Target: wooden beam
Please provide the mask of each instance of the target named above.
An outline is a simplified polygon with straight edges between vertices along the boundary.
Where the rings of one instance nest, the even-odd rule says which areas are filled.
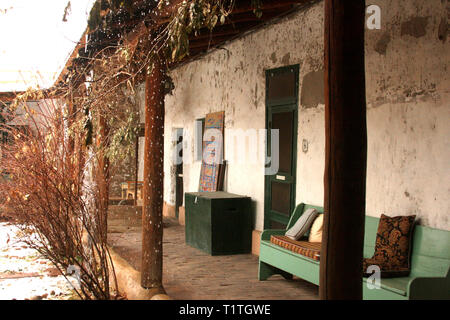
[[[87,32],[87,28],[83,33],[79,41],[76,45],[68,59],[63,69],[60,73],[58,77],[55,81],[53,85],[57,84],[61,82],[65,82],[63,81],[64,76],[68,73],[68,68],[73,65],[72,64],[73,60],[77,57],[78,51],[79,50],[85,46],[85,41]]]
[[[284,7],[271,10],[267,11],[263,11],[262,15],[259,19],[253,12],[247,12],[236,14],[232,14],[228,17],[223,25],[227,25],[232,24],[244,22],[264,22],[276,17],[284,13],[289,12],[291,8],[288,6],[289,7],[284,6]]]
[[[217,37],[226,36],[231,37],[240,33],[241,31],[242,30],[235,29],[228,25],[226,29],[222,31],[217,31],[214,29],[211,31],[205,31],[205,33],[200,34],[196,36],[192,35],[189,39],[190,42],[197,41],[197,40],[210,39]]]
[[[207,38],[195,41],[196,40],[190,41],[189,46],[190,49],[203,48],[209,48],[226,41],[231,39],[233,37],[227,36],[218,36],[214,37],[210,38],[212,39]]]
[[[261,23],[261,21],[251,21],[249,22],[238,23],[223,25],[219,24],[211,31],[206,28],[201,29],[198,36],[191,35],[190,40],[194,40],[198,39],[207,38],[212,34],[221,36],[222,35],[228,35],[236,33],[241,33],[245,31],[255,27]]]
[[[25,93],[21,91],[22,92],[0,92],[0,103],[7,103],[13,101],[17,96],[18,95]]]
[[[164,72],[164,65],[160,60],[156,58],[150,74],[146,73],[145,104],[145,137],[144,160],[143,197],[142,232],[142,255],[141,284],[143,288],[162,288],[162,248],[163,226],[162,216],[163,202],[163,183],[164,135],[164,90],[163,86]]]
[[[325,0],[325,129],[326,137],[324,185],[324,224],[320,268],[320,286],[319,293],[321,299],[362,299],[362,268],[364,233],[367,140],[365,86],[364,41],[364,28],[365,2],[361,0],[356,1],[340,0]]]
[[[262,17],[259,19],[255,16],[253,12],[242,14],[235,16],[231,16],[229,21],[225,22],[222,26],[222,28],[228,28],[228,31],[220,31],[226,34],[222,35],[214,28],[213,31],[208,37],[204,36],[200,37],[192,38],[189,45],[190,49],[198,49],[201,51],[210,49],[226,41],[231,39],[248,30],[253,27],[255,27],[268,21],[288,11],[282,10],[278,9],[279,10],[264,13]],[[247,30],[234,28],[234,24],[243,24],[249,28]],[[238,30],[232,34],[231,30]]]
[[[297,5],[304,4],[312,1],[310,0],[273,0],[271,1],[267,0],[263,0],[261,6],[260,10],[266,10],[277,9],[281,7],[285,7],[291,5]],[[249,2],[251,1],[246,1],[246,5],[236,5],[232,12],[234,13],[232,14],[247,12],[252,12],[256,8]]]
[[[182,4],[183,0],[172,0],[168,6],[164,6],[162,10],[155,9],[150,12],[148,16],[154,21],[156,25],[160,26],[171,21],[173,12],[178,9],[181,4]],[[292,5],[300,4],[304,4],[309,2],[312,0],[266,0],[262,2],[261,10],[267,10],[278,9],[281,7],[286,7]],[[233,9],[232,14],[246,13],[252,13],[255,7],[247,2],[245,5],[236,5]]]
[[[201,40],[206,41],[206,44],[211,40],[222,38],[222,42],[223,41],[234,38],[236,36],[256,27],[261,24],[266,22],[267,19],[258,19],[254,16],[253,19],[254,20],[237,23],[226,23],[223,25],[218,25],[211,31],[205,28],[201,30],[202,33],[196,36],[193,35],[189,38],[190,44],[197,44]]]
[[[250,30],[257,27],[266,21],[251,21],[249,22],[245,22],[226,25],[222,25],[218,26],[213,29],[213,35],[219,34],[222,32],[226,33],[227,29],[228,31],[235,30],[239,32],[234,35],[230,35],[229,38],[231,40],[237,37],[241,34]],[[169,63],[169,69],[170,69],[193,60],[198,57],[204,54],[209,50],[213,49],[213,48],[218,46],[218,44],[212,45],[207,45],[199,47],[194,48],[190,48],[189,55],[184,58],[180,61]],[[210,32],[206,28],[201,31],[204,32]],[[208,36],[211,34],[202,34],[202,36]],[[206,37],[202,37],[203,39]]]

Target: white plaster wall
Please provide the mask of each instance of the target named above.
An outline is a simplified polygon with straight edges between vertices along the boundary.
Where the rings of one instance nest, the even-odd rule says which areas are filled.
[[[175,86],[174,95],[166,97],[166,133],[170,133],[172,128],[181,127],[193,134],[195,119],[204,117],[208,112],[225,111],[225,129],[265,129],[265,70],[281,66],[300,63],[300,77],[310,71],[319,68],[322,62],[320,58],[323,46],[321,32],[320,5],[295,15],[295,19],[286,19],[281,23],[269,26],[225,46],[223,50],[216,50],[199,60],[178,68],[171,73]],[[229,192],[250,196],[253,200],[256,216],[254,229],[263,230],[264,198],[264,166],[262,162],[256,164],[249,161],[245,163],[228,163],[224,189]],[[184,190],[193,192],[198,190],[201,162],[184,165]],[[171,179],[165,178],[165,201],[173,199],[171,184]],[[170,159],[166,156],[165,167],[166,178],[171,166]],[[166,134],[165,152],[171,148],[170,136]],[[225,133],[225,150],[228,147],[227,133]],[[299,22],[307,27],[298,29]],[[189,151],[193,158],[193,145]],[[227,149],[224,156],[227,160]]]
[[[450,79],[449,75],[450,59],[450,40],[443,41],[438,38],[440,24],[450,11],[450,2],[437,0],[423,1],[372,1],[382,8],[382,29],[366,32],[366,70],[368,138],[367,196],[366,203],[368,215],[380,216],[382,212],[389,215],[417,214],[423,225],[450,230],[450,169],[449,165],[450,153]],[[390,38],[384,54],[374,50],[384,37]]]
[[[387,1],[374,0],[369,4],[378,4],[382,10],[382,30],[366,30],[366,72],[368,137],[367,214],[372,216],[417,214],[423,225],[450,230],[449,209],[450,174],[448,162],[450,158],[449,138],[450,101],[448,72],[450,57],[449,39],[443,41],[438,39],[438,28],[448,9],[446,1],[432,0],[426,2],[417,0]],[[225,129],[261,129],[265,127],[265,70],[286,65],[300,64],[299,101],[305,74],[323,69],[323,1],[307,9],[213,51],[201,59],[179,67],[171,72],[175,85],[173,95],[166,97],[164,188],[165,201],[174,205],[174,187],[170,172],[172,168],[172,147],[171,136],[174,128],[183,128],[191,137],[188,141],[193,141],[194,121],[210,112],[225,111]],[[299,105],[299,111],[296,201],[323,205],[324,136],[324,104],[318,103],[317,107],[309,108]],[[226,191],[252,197],[256,214],[255,229],[263,230],[264,198],[264,169],[262,164],[229,164],[225,184]],[[198,162],[184,164],[184,191],[189,192],[198,191],[200,166]],[[425,24],[419,19],[426,34],[421,36],[408,34],[408,23],[417,17],[428,17]],[[308,152],[302,152],[302,139],[308,140]],[[193,157],[192,143],[184,154]]]

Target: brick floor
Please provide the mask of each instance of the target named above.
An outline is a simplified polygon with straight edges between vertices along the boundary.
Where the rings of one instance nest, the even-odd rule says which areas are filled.
[[[305,300],[318,299],[318,287],[300,279],[286,280],[279,275],[275,275],[265,281],[258,281],[258,257],[251,254],[245,254],[221,256],[210,256],[202,251],[185,244],[184,231],[184,226],[179,225],[175,220],[168,219],[164,221],[163,256],[163,284],[168,295],[175,299],[196,300],[234,299],[239,300]],[[116,252],[129,262],[135,269],[140,270],[141,254],[141,241],[140,210],[124,212],[117,207],[109,217],[109,232],[108,236],[109,242]]]

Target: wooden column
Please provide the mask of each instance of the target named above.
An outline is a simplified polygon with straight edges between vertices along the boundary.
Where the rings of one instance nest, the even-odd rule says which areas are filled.
[[[135,172],[134,191],[134,205],[137,206],[137,201],[138,189],[137,191],[138,185],[138,179],[139,161],[139,137],[140,137],[138,133],[136,137],[135,150]]]
[[[142,256],[141,285],[145,288],[156,288],[162,286],[162,245],[163,227],[162,223],[163,195],[163,167],[164,145],[164,92],[163,87],[164,67],[159,59],[155,59],[153,67],[150,73],[146,75],[145,108],[145,137],[144,160],[143,202],[142,229]]]
[[[71,129],[76,116],[76,112],[72,97],[67,97],[66,100],[67,110],[68,114],[67,119],[67,127]],[[75,140],[73,136],[69,134],[68,139],[68,152],[71,156],[72,155],[75,149]]]
[[[326,139],[324,185],[324,205],[325,213],[320,268],[320,287],[319,291],[321,299],[362,299],[362,267],[364,232],[366,164],[367,144],[365,86],[364,40],[365,1],[359,0],[352,1],[344,0],[325,0],[325,123]]]
[[[86,132],[84,129],[80,132],[77,128],[76,132],[75,146],[76,158],[75,156],[76,165],[75,170],[76,184],[77,188],[76,193],[77,195],[81,196],[82,190],[82,185],[84,177],[84,170],[86,159]],[[82,107],[77,103],[81,97],[87,94],[85,91],[86,89],[83,83],[76,88],[72,97],[74,108],[74,110],[80,110]],[[81,116],[79,112],[74,118],[74,120]]]
[[[75,151],[76,149],[76,136],[69,134],[67,138],[68,140],[67,146],[66,167],[70,172],[68,172],[70,178],[75,188],[78,186],[78,171],[76,167],[77,160],[77,156]],[[73,102],[72,94],[71,96],[66,98],[67,116],[67,126],[64,130],[68,130],[72,129],[73,123],[75,122],[76,114],[76,108]]]
[[[109,129],[105,115],[99,114],[99,139],[98,172],[97,180],[98,188],[98,205],[99,221],[101,225],[101,238],[106,244],[107,234],[107,220],[108,212],[109,190],[109,180],[110,182],[109,169],[110,163],[105,150],[107,144]]]
[[[79,194],[78,174],[77,165],[77,156],[75,153],[75,145],[76,141],[74,135],[69,134],[67,138],[67,153],[65,157],[65,171],[66,176],[69,180],[75,194]],[[67,126],[63,128],[65,133],[72,128],[76,116],[75,107],[72,96],[66,98],[67,115]],[[72,256],[75,252],[73,244],[70,240],[66,234],[67,256]],[[71,224],[75,223],[76,217],[74,213],[73,208],[70,207],[68,210],[68,216],[67,223]],[[70,225],[66,227],[68,231],[70,229]]]

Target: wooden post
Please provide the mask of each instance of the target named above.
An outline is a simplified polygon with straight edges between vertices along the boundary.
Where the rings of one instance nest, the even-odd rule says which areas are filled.
[[[139,154],[139,133],[136,137],[135,150],[135,172],[134,191],[134,205],[137,206],[137,201],[138,189],[137,191],[138,185],[138,178],[139,160],[138,158]]]
[[[143,288],[155,288],[162,287],[162,248],[163,226],[162,222],[163,196],[163,169],[164,147],[164,89],[163,91],[164,66],[158,58],[155,58],[150,74],[146,74],[145,111],[145,137],[144,160],[143,198],[142,231],[142,257],[141,284]]]
[[[366,117],[364,48],[364,31],[365,1],[325,0],[325,123],[326,139],[324,185],[324,205],[325,213],[320,268],[320,286],[319,293],[321,299],[362,299],[362,267],[364,234],[367,140]]]
[[[68,137],[67,149],[65,169],[65,174],[67,174],[71,185],[75,194],[79,194],[78,182],[77,157],[75,153],[75,145],[76,141],[73,135],[69,134]],[[64,127],[64,132],[68,132],[72,127],[76,117],[75,106],[73,102],[73,98],[72,95],[66,99],[67,115],[67,127]],[[75,252],[72,241],[69,240],[66,234],[67,239],[66,243],[68,247],[67,255],[72,256]],[[72,208],[69,208],[68,213],[67,223],[71,224],[75,222],[76,218]],[[70,226],[67,226],[67,229],[70,229]]]
[[[109,130],[107,122],[105,116],[99,113],[99,139],[98,143],[99,147],[98,164],[98,175],[97,179],[99,200],[98,201],[98,207],[99,221],[101,225],[101,238],[106,244],[107,234],[107,220],[108,212],[109,190],[109,167],[110,165],[109,160],[105,154]]]
[[[76,166],[75,173],[77,189],[76,194],[80,196],[82,192],[82,182],[84,178],[84,174],[83,169],[85,165],[86,159],[85,154],[86,156],[85,136],[78,131],[76,131],[75,148],[75,152],[77,153],[76,160]],[[74,109],[79,111],[80,107],[77,102],[80,98],[82,96],[86,94],[84,84],[81,84],[75,91],[72,98],[74,105]],[[75,120],[80,115],[76,115],[74,119]]]
[[[67,97],[66,100],[67,110],[68,114],[67,119],[67,127],[71,129],[76,116],[76,112],[72,97]],[[73,136],[69,134],[68,139],[68,155],[72,155],[75,149],[75,140]]]

